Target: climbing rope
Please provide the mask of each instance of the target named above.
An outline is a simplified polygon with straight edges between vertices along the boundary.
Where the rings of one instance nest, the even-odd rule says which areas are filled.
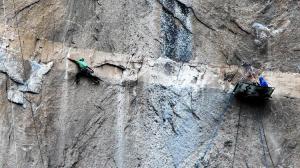
[[[275,168],[275,165],[270,152],[268,143],[265,133],[264,125],[262,119],[261,121],[261,127],[262,125],[263,134],[265,141],[267,149],[268,154],[270,158],[273,168]]]
[[[15,17],[15,23],[16,27],[15,28],[17,32],[19,44],[19,46],[22,58],[22,63],[24,76],[26,75],[25,66],[25,61],[23,51],[21,39],[17,17]],[[32,116],[35,132],[36,138],[38,142],[38,146],[42,163],[43,167],[45,167],[44,165],[44,161],[42,156],[41,147],[40,141],[38,136],[37,131],[36,125],[32,108],[32,104],[30,101],[31,111],[31,118]],[[17,15],[16,10],[15,0],[13,0],[13,7],[15,16]],[[16,142],[15,140],[16,157],[16,162],[18,168],[17,147]],[[13,103],[11,103],[12,107],[13,122],[13,126],[14,124],[14,116],[13,107]],[[11,81],[10,83],[10,87],[12,85]],[[14,132],[14,138],[15,136],[15,130]],[[4,0],[3,1],[3,6],[4,4]],[[14,126],[12,127],[16,128]]]
[[[257,122],[259,122],[259,135],[260,141],[262,145],[263,150],[263,154],[264,166],[267,167],[268,167],[267,159],[266,156],[266,152],[267,152],[271,161],[272,165],[273,168],[275,168],[275,165],[271,155],[266,136],[263,121],[263,115],[261,113],[257,113]],[[237,129],[235,138],[235,142],[233,158],[232,165],[231,167],[233,168],[234,167],[236,152],[238,140],[240,124],[241,115],[242,109],[242,105],[240,105],[240,106]],[[265,146],[264,144],[265,142]]]
[[[203,161],[208,152],[212,147],[213,141],[217,135],[219,129],[225,115],[228,111],[229,108],[232,103],[233,99],[234,101],[233,97],[234,97],[232,93],[230,93],[230,95],[226,103],[226,106],[223,111],[219,116],[217,119],[217,121],[219,121],[216,126],[209,140],[208,146],[207,144],[206,147],[203,153],[203,156],[200,157],[200,161]],[[195,166],[200,164],[198,163],[196,163]]]
[[[264,143],[264,140],[262,135],[262,131],[263,131],[260,124],[259,125],[259,136],[260,142],[262,146],[263,154],[264,166],[268,168],[268,165],[266,155],[266,151]],[[257,120],[259,119],[258,117]]]
[[[242,110],[242,103],[240,106],[238,117],[238,121],[236,133],[235,139],[235,143],[233,156],[232,167],[233,168],[234,166],[235,159],[237,146],[239,133],[240,123],[241,114]]]
[[[31,116],[33,120],[33,124],[35,132],[36,138],[37,141],[40,154],[40,158],[42,162],[43,167],[45,168],[44,162],[45,163],[43,158],[42,153],[40,141],[37,130],[36,123],[34,116],[34,112],[32,107],[32,103],[30,101],[30,104]]]
[[[272,167],[275,168],[275,165],[272,157],[270,151],[267,138],[266,137],[265,130],[263,122],[263,115],[260,120],[260,127],[261,127],[264,140],[265,141],[268,154],[271,161]]]
[[[266,152],[267,152],[269,157],[271,161],[272,167],[275,168],[275,165],[269,149],[268,142],[266,137],[265,130],[263,122],[263,116],[262,112],[258,112],[257,115],[257,120],[259,127],[259,135],[260,141],[262,145],[263,151],[263,155],[265,163],[264,163],[267,168],[268,166]],[[265,107],[264,110],[262,111],[265,111]]]
[[[15,144],[14,142],[15,152],[15,157],[16,167],[19,168],[18,161],[17,143],[16,136],[15,118],[14,108],[13,103],[11,103],[11,111],[12,117],[11,115],[12,120],[13,136],[14,140]],[[5,28],[4,31],[4,35],[6,35],[7,22],[6,21],[6,9],[5,0],[3,0],[3,11]],[[8,83],[6,83],[6,91],[8,91],[8,86],[11,87],[12,85],[12,83],[8,75],[7,79]],[[6,94],[8,94],[7,92]]]

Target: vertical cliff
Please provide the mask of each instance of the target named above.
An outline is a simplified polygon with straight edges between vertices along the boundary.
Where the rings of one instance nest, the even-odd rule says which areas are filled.
[[[118,167],[255,167],[300,167],[300,136],[299,132],[300,112],[300,3],[295,0],[270,0],[266,1],[250,0],[120,0],[2,0],[0,4],[0,72],[0,167],[6,168],[57,167],[75,168]],[[264,103],[253,103],[237,100],[231,93],[234,86],[242,76],[244,62],[262,71],[268,81],[275,89],[271,99]],[[77,67],[66,58],[77,58],[84,57],[102,80],[99,85],[95,85],[87,79],[82,79],[78,85],[74,83]]]

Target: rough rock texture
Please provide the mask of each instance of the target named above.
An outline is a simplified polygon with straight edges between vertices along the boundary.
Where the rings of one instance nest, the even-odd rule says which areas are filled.
[[[53,62],[50,62],[46,65],[40,64],[35,61],[26,61],[26,62],[19,59],[13,59],[16,58],[3,51],[2,50],[2,54],[0,57],[1,62],[0,67],[0,71],[7,74],[11,80],[15,81],[16,83],[10,85],[7,95],[8,99],[13,102],[17,104],[23,105],[25,108],[26,98],[25,99],[24,96],[23,92],[38,93],[39,93],[42,88],[43,76],[44,75],[48,73],[53,65]]]
[[[120,0],[5,0],[0,2],[0,47],[0,81],[0,167],[6,168],[57,167],[75,168],[118,167],[160,167],[300,167],[300,161],[300,54],[300,3],[295,0],[271,0],[265,1],[249,0]],[[236,82],[241,79],[243,72],[242,63],[250,64],[261,70],[270,84],[276,88],[271,99],[264,103],[253,103],[241,101],[232,96],[231,92]],[[84,57],[103,81],[98,85],[94,85],[84,78],[77,86],[74,81],[77,70],[75,65],[67,60],[68,57],[75,58]]]

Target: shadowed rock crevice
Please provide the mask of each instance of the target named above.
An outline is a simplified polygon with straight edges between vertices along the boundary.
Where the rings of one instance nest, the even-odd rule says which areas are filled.
[[[184,11],[188,12],[187,11],[192,13],[195,18],[196,18],[197,22],[201,23],[202,25],[209,29],[213,31],[215,31],[217,30],[212,27],[212,26],[205,22],[197,16],[197,15],[192,7],[186,5],[180,1],[178,0],[173,0],[178,3],[180,7],[184,9]]]
[[[41,0],[37,0],[33,2],[32,2],[29,4],[25,6],[18,10],[16,8],[17,11],[14,12],[14,14],[13,18],[18,17],[16,16],[21,15],[19,14],[28,9],[29,9],[29,10],[39,3]],[[15,5],[14,3],[13,5]]]

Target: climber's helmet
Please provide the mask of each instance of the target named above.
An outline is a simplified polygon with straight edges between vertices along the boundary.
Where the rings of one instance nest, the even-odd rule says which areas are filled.
[[[84,61],[84,58],[80,58],[79,61]]]

